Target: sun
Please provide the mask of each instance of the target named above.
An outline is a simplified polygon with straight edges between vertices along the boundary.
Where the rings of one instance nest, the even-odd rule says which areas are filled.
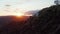
[[[17,13],[16,16],[23,16],[23,14],[19,13],[21,14]]]
[[[22,13],[15,13],[14,15],[18,17],[21,16],[25,15]]]

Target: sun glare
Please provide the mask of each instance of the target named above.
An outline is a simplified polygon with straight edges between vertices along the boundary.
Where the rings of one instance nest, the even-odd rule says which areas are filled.
[[[15,13],[14,15],[18,17],[21,16],[25,15],[22,13]]]

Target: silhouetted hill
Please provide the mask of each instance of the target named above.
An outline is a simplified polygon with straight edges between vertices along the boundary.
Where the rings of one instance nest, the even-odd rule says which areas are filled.
[[[30,16],[19,16],[21,17],[13,16],[0,16],[0,34],[16,34],[18,31],[20,32],[20,31],[24,26],[25,23],[26,25],[26,20],[28,20]],[[16,32],[16,33],[15,33],[15,32]]]
[[[30,16],[24,16],[20,17],[12,16],[0,16],[0,28],[3,26],[12,22],[22,22],[26,21],[29,17]]]
[[[21,30],[23,31],[22,34],[60,34],[60,5],[56,5],[49,7],[45,8],[38,12],[38,17],[34,16],[30,18],[28,22],[31,23],[26,26],[28,27],[23,27],[25,28]]]

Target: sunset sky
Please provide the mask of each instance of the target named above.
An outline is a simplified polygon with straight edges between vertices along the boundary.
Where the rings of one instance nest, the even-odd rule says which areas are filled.
[[[0,0],[0,16],[11,15],[12,15],[16,13],[23,13],[30,10],[37,10],[50,6],[54,4],[54,0]]]

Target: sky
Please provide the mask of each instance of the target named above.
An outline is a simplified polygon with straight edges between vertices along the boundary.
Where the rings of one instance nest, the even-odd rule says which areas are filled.
[[[11,15],[12,15],[16,13],[23,13],[27,11],[34,10],[39,10],[43,8],[48,7],[52,5],[54,5],[54,0],[0,0],[0,16]]]

